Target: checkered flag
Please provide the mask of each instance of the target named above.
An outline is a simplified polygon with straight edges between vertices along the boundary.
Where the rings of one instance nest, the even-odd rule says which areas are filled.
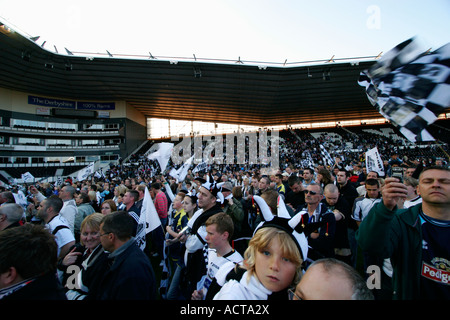
[[[374,65],[368,70],[361,72],[358,83],[366,88],[366,92],[369,100],[386,119],[399,128],[400,132],[411,142],[435,140],[426,129],[429,125],[433,123],[444,110],[450,106],[450,43],[429,54],[419,44],[416,38],[412,38],[398,45],[387,53]]]
[[[204,261],[206,266],[208,266],[208,246],[209,245],[205,244],[202,249]]]
[[[333,159],[326,149],[322,144],[320,144],[321,154],[324,161],[324,165],[328,165],[332,166],[334,165],[334,161]]]
[[[303,153],[303,157],[304,155],[306,159],[302,160],[301,163],[302,167],[305,168],[314,168],[314,162],[310,153],[309,150],[305,150]]]

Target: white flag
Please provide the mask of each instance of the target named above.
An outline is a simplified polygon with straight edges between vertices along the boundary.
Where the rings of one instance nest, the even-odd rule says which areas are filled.
[[[94,171],[94,166],[95,162],[91,162],[89,165],[82,169],[78,171],[77,178],[78,181],[81,181],[87,179]]]
[[[101,168],[95,172],[94,175],[96,178],[100,179],[105,178],[105,176],[103,172],[102,173],[102,168]]]
[[[204,161],[200,163],[193,169],[193,171],[191,172],[196,173],[200,171],[208,169],[207,168],[207,163]]]
[[[161,169],[161,173],[165,171],[166,168],[172,153],[173,147],[174,149],[174,145],[175,144],[171,143],[161,142],[163,143],[159,143],[159,147],[158,150],[149,155],[148,154],[148,159],[151,160],[157,160],[159,164]]]
[[[170,175],[178,181],[176,182],[180,182],[184,181],[185,178],[192,163],[194,156],[192,156],[178,169],[177,170],[173,168],[170,172],[169,175]]]
[[[27,172],[21,175],[21,179],[25,182],[34,181],[34,176],[29,172]]]
[[[378,173],[380,177],[381,176],[385,176],[383,162],[379,153],[377,149],[377,147],[374,148],[369,150],[365,153],[365,158],[367,173],[371,172],[369,171],[374,171]]]
[[[147,187],[146,187],[141,211],[137,228],[136,235],[136,242],[141,250],[144,250],[146,243],[146,234],[152,231],[161,226],[161,222]]]

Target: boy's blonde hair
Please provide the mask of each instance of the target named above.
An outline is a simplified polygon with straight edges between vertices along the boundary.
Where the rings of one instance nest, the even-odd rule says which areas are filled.
[[[282,255],[296,265],[296,273],[292,283],[295,284],[299,281],[301,273],[301,269],[303,261],[298,247],[290,235],[289,235],[283,230],[273,227],[266,227],[258,230],[250,240],[248,247],[244,253],[245,264],[249,278],[255,272],[256,252],[261,252],[268,247],[271,241],[276,238],[278,239],[281,245]]]

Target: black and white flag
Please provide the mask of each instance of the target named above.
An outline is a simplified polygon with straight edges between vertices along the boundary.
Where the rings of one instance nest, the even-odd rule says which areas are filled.
[[[369,150],[365,153],[365,157],[366,169],[367,173],[373,171],[377,172],[379,176],[384,177],[385,175],[384,169],[383,162],[379,153],[377,147],[376,147]]]
[[[314,162],[310,153],[309,150],[306,149],[302,155],[305,159],[301,161],[301,164],[303,168],[314,168],[315,166]]]
[[[21,179],[25,182],[33,182],[35,178],[30,172],[27,172],[21,175]]]
[[[200,163],[191,171],[194,173],[195,173],[206,170],[208,169],[208,165],[206,161],[204,161]]]
[[[177,180],[177,182],[183,182],[187,175],[189,168],[190,168],[194,158],[194,156],[192,156],[179,168],[178,169],[172,168],[169,174],[171,176]]]
[[[433,52],[429,53],[421,46],[416,38],[412,38],[398,45],[385,54],[379,61],[368,70],[360,73],[359,84],[365,87],[369,101],[375,106],[380,113],[394,125],[399,128],[400,132],[411,142],[435,140],[425,128],[433,123],[444,110],[450,106],[450,43],[449,43]]]
[[[150,160],[157,160],[160,166],[160,171],[162,174],[165,170],[170,159],[174,145],[173,143],[161,142],[162,143],[158,143],[159,148],[154,152],[148,155],[147,158]]]
[[[320,145],[321,153],[324,163],[325,167],[327,165],[333,166],[335,162],[329,153],[326,149],[321,143]]]
[[[94,170],[95,162],[91,162],[89,165],[82,169],[78,171],[77,178],[78,181],[82,181],[86,179],[92,174],[94,173]]]
[[[148,189],[149,188],[145,188],[144,197],[140,214],[138,218],[138,225],[136,233],[135,240],[141,250],[144,250],[146,245],[146,235],[161,226],[161,222]]]

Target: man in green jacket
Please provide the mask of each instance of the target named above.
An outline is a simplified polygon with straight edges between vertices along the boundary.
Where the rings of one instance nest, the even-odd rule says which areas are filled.
[[[240,235],[241,228],[244,217],[244,213],[243,206],[239,199],[234,197],[232,191],[233,188],[231,183],[227,181],[221,187],[221,191],[224,197],[224,202],[222,205],[223,211],[232,218],[234,224],[235,230],[235,235]],[[237,237],[233,237],[233,239],[235,238]]]
[[[361,224],[357,234],[357,239],[360,247],[382,258],[390,258],[394,269],[392,282],[394,299],[450,299],[450,174],[450,169],[442,167],[430,167],[423,170],[419,178],[418,194],[424,199],[422,203],[407,209],[399,209],[407,194],[406,186],[395,178],[389,178],[385,180],[386,184],[382,191],[383,201],[374,206]]]

